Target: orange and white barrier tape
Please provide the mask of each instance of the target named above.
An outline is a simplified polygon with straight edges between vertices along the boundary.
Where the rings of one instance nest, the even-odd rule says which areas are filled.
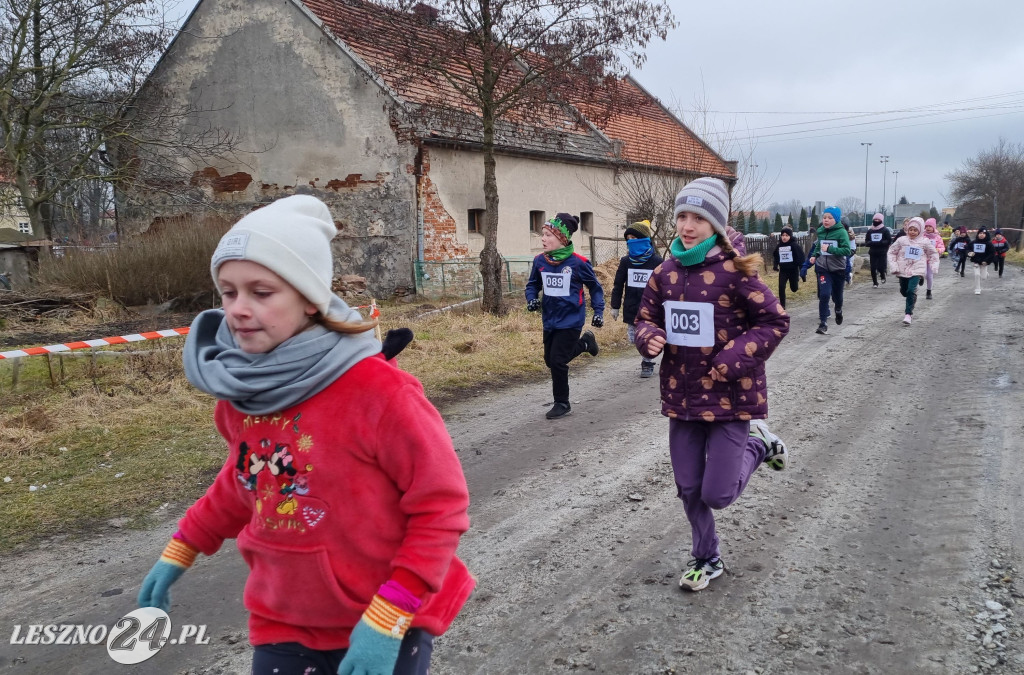
[[[186,327],[173,329],[146,332],[133,334],[59,344],[39,347],[33,347],[22,350],[16,350],[0,352],[0,359],[9,359],[35,355],[41,355],[51,353],[57,353],[81,349],[123,344],[167,337],[174,337],[187,335],[190,329]]]

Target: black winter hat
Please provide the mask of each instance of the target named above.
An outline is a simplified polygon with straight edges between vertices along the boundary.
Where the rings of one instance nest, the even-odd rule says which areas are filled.
[[[567,213],[557,213],[555,218],[563,223],[569,231],[570,234],[574,233],[578,230],[579,222],[579,218]]]
[[[788,226],[784,226],[780,232],[780,236],[782,234],[788,234],[792,237],[793,236],[793,232],[792,228]]]

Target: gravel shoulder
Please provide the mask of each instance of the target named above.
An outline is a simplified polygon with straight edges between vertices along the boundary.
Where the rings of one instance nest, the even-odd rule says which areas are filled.
[[[444,674],[590,671],[607,673],[756,672],[944,673],[979,672],[1024,673],[1017,577],[1024,543],[1020,414],[1024,401],[1024,304],[1024,276],[1016,269],[988,282],[986,295],[973,296],[973,279],[953,277],[946,265],[932,301],[920,300],[913,327],[901,327],[902,301],[894,282],[879,289],[856,283],[848,292],[845,324],[815,336],[816,305],[796,308],[791,332],[769,363],[770,426],[791,445],[792,469],[778,473],[761,468],[737,503],[718,514],[727,573],[698,594],[685,594],[676,586],[689,552],[690,531],[675,493],[667,451],[667,421],[659,414],[657,382],[637,379],[638,357],[603,357],[572,374],[573,416],[553,423],[542,418],[551,394],[547,381],[481,394],[448,407],[446,418],[470,484],[472,527],[459,551],[479,581],[479,588],[449,632],[437,641],[433,671]],[[110,534],[78,542],[54,542],[16,559],[0,559],[1,672],[106,673],[113,669],[104,647],[9,646],[11,626],[18,623],[112,623],[133,608],[138,585],[165,542],[182,507],[168,506],[162,525],[150,531]],[[175,587],[172,621],[208,624],[209,646],[166,647],[138,673],[248,673],[249,655],[240,596],[245,567],[231,544],[215,556],[201,561]]]

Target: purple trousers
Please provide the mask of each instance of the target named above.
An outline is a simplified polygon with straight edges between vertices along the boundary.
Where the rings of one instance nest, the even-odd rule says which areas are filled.
[[[692,556],[698,559],[708,559],[718,557],[720,553],[713,509],[722,509],[730,505],[741,495],[751,476],[763,461],[766,451],[764,443],[749,435],[749,422],[699,422],[670,419],[669,440],[671,457],[677,490],[692,530]]]

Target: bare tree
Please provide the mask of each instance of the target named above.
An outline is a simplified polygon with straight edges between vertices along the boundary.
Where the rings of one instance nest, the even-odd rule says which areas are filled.
[[[483,282],[482,308],[495,314],[504,312],[501,290],[502,261],[497,249],[498,207],[495,150],[501,137],[534,134],[575,111],[564,102],[586,107],[586,119],[575,113],[575,124],[584,129],[622,104],[614,94],[619,88],[608,86],[625,73],[626,64],[639,67],[645,59],[643,49],[654,37],[664,38],[675,23],[665,0],[550,0],[541,4],[533,0],[444,0],[429,8],[414,0],[376,0],[382,6],[394,11],[381,13],[371,31],[388,30],[401,46],[393,58],[373,64],[383,74],[400,93],[415,91],[423,105],[418,111],[433,123],[430,128],[454,129],[460,139],[481,144],[485,208],[480,266]]]
[[[971,219],[988,225],[997,224],[1015,228],[1024,228],[1024,143],[1013,144],[1001,138],[996,145],[972,158],[965,160],[961,168],[946,175],[952,186],[950,196],[959,207],[956,216],[957,222],[962,222],[970,215]],[[1024,239],[1017,231],[1014,235],[1019,246]]]

